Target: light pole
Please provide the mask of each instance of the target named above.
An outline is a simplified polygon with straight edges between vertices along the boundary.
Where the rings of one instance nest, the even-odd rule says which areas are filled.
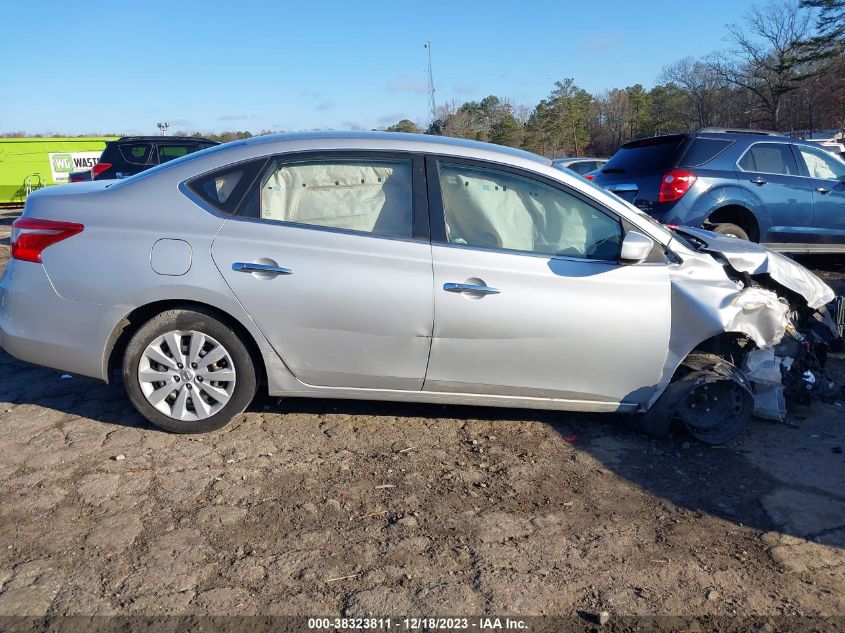
[[[169,127],[169,123],[165,122],[159,122],[158,121],[157,126],[160,130],[160,135],[165,135],[166,132]]]

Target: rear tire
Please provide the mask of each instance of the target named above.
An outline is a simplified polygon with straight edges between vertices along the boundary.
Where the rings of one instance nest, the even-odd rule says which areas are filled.
[[[719,223],[714,226],[713,231],[722,235],[737,237],[738,239],[749,240],[749,235],[743,228],[735,224],[729,223]]]
[[[257,381],[255,365],[245,345],[234,332],[211,313],[198,309],[174,309],[159,314],[141,326],[129,340],[123,359],[123,378],[129,399],[142,416],[157,426],[175,433],[202,433],[222,428],[249,405],[256,393]]]

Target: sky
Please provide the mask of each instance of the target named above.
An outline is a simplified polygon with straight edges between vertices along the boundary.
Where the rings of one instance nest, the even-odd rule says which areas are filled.
[[[556,81],[571,77],[590,93],[640,83],[649,88],[665,65],[687,56],[699,57],[725,47],[725,24],[738,22],[751,5],[751,0],[713,0],[702,3],[657,0],[633,2],[628,0],[534,2],[460,0],[417,2],[370,0],[288,2],[284,0],[160,0],[132,1],[0,0],[0,67],[4,81],[0,93],[0,132],[158,134],[157,121],[167,121],[173,131],[275,130],[376,128],[407,118],[424,125],[428,120],[426,40],[431,39],[436,102],[478,100],[491,93],[531,107],[551,92]]]

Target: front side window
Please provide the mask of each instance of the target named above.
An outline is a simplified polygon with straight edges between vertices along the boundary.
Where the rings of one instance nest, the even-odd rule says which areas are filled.
[[[613,261],[618,259],[622,237],[621,222],[569,193],[529,178],[492,169],[440,162],[438,166],[448,243],[479,247],[520,251],[551,256],[564,256]]]
[[[759,143],[752,146],[744,155],[739,163],[739,167],[744,171],[780,175],[800,175],[798,167],[789,145],[781,143]]]
[[[411,239],[413,227],[412,161],[403,159],[332,159],[289,164],[277,162],[261,178],[260,187],[246,207],[257,204],[260,219],[363,232],[377,235]]]
[[[838,180],[845,177],[845,163],[824,151],[802,146],[798,146],[800,154],[808,170],[810,178],[832,180]]]

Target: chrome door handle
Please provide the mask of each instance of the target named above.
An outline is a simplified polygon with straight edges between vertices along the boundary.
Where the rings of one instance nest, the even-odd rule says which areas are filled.
[[[758,176],[758,177],[750,181],[754,184],[761,186],[767,183],[767,181],[761,177]]]
[[[449,282],[444,284],[443,288],[445,291],[461,293],[465,292],[477,294],[499,294],[501,290],[484,285],[455,283]]]
[[[256,272],[261,273],[266,273],[288,275],[293,274],[293,270],[273,265],[243,262],[235,262],[232,265],[232,271],[252,273]]]
[[[817,190],[816,191],[821,194],[824,195],[830,192],[830,191],[828,188],[824,187],[819,187],[815,189]]]

